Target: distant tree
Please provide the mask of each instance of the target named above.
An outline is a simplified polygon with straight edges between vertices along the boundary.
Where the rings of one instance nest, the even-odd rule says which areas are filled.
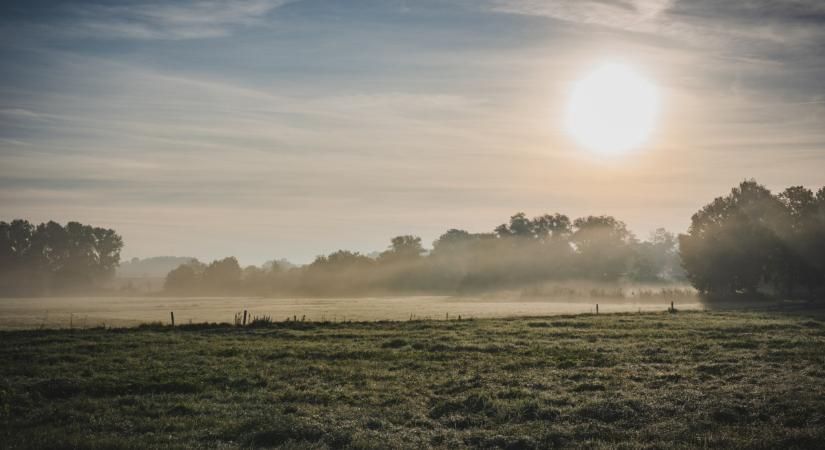
[[[251,265],[243,268],[241,276],[242,280],[245,285],[258,285],[264,282],[267,276],[268,270],[257,266]]]
[[[217,292],[237,290],[240,285],[242,270],[236,258],[234,257],[228,257],[220,260],[216,260],[211,263],[204,269],[202,277],[204,286],[209,289]]]
[[[557,241],[569,238],[572,231],[572,224],[568,216],[558,213],[553,214],[547,214],[537,217],[532,220],[532,231],[535,237],[542,240],[548,240]]]
[[[409,235],[404,235],[391,238],[391,243],[388,250],[382,253],[379,257],[379,262],[393,262],[414,260],[420,258],[425,251],[420,237]]]
[[[284,270],[294,268],[298,266],[283,258],[279,259],[276,258],[265,262],[261,267],[265,269],[280,270]]]
[[[349,294],[366,291],[371,288],[372,275],[371,270],[376,264],[375,260],[359,253],[344,250],[340,250],[325,256],[318,256],[302,273],[301,282],[304,291],[313,294]]]
[[[671,280],[681,278],[682,272],[679,265],[678,248],[678,242],[676,236],[663,228],[659,228],[652,233],[647,241],[637,243],[634,247],[634,255],[631,276],[635,279],[641,281],[654,281]]]
[[[525,213],[520,212],[510,217],[509,225],[503,224],[496,227],[495,232],[501,237],[519,237],[523,238],[534,237],[534,231],[533,222],[526,217]]]
[[[433,242],[433,252],[448,253],[459,251],[466,249],[468,243],[472,242],[474,235],[464,230],[456,229],[450,229]]]
[[[310,265],[310,270],[338,270],[367,269],[373,265],[374,261],[370,258],[357,252],[353,252],[345,250],[340,250],[325,256],[318,256]]]
[[[571,232],[571,224],[570,220],[567,216],[558,213],[552,214],[547,214],[530,219],[522,211],[510,217],[509,224],[502,224],[495,228],[495,233],[501,238],[511,237],[522,238],[531,238],[543,240],[552,239],[557,239],[568,236]]]
[[[588,216],[574,220],[574,231],[571,237],[571,242],[576,252],[580,274],[591,279],[606,281],[616,280],[625,274],[628,270],[632,255],[631,244],[636,240],[624,223],[610,216]]]
[[[192,264],[182,264],[168,273],[165,280],[164,286],[164,290],[170,293],[174,293],[178,294],[185,293],[192,293],[199,288],[200,275]]]

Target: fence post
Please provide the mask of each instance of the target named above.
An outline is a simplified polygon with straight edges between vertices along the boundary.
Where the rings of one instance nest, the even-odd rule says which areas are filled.
[[[171,326],[174,327],[175,327],[175,322],[174,313],[172,310],[170,313],[171,322]]]
[[[245,326],[247,322],[247,310],[244,310],[243,315],[243,325]]]
[[[596,306],[596,315],[600,314],[599,313],[599,306],[598,304],[594,305]]]

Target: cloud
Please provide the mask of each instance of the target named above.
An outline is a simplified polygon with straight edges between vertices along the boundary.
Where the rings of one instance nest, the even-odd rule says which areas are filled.
[[[37,119],[43,116],[42,115],[26,109],[13,108],[9,109],[0,109],[0,115],[15,118]]]
[[[809,46],[825,37],[825,3],[815,0],[799,1],[781,0],[777,1],[759,0],[724,2],[704,0],[679,1],[675,0],[631,0],[627,1],[591,0],[571,2],[560,0],[487,0],[486,7],[489,11],[544,17],[579,24],[598,26],[619,31],[646,34],[704,47],[734,46],[737,51],[747,53],[766,49],[772,51],[777,46]]]
[[[668,8],[674,2],[670,0],[638,0],[626,2],[615,2],[595,0],[588,0],[572,2],[562,1],[527,0],[491,0],[488,4],[488,8],[492,11],[546,17],[577,23],[599,25],[623,29],[636,29],[642,27],[642,23],[653,19]]]
[[[263,23],[263,16],[289,2],[288,0],[247,0],[239,1],[217,0],[208,0],[177,3],[141,3],[110,5],[87,4],[66,6],[63,10],[73,18],[68,29],[74,34],[86,37],[144,39],[192,39],[224,36],[229,35],[234,27],[243,26],[250,26]]]

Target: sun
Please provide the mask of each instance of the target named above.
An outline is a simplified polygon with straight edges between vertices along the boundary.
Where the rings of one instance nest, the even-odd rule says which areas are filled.
[[[567,129],[575,139],[584,147],[603,156],[613,156],[620,155],[643,144],[653,131],[658,107],[658,93],[654,85],[629,67],[621,64],[606,64],[599,67],[578,81],[572,89],[567,112]]]

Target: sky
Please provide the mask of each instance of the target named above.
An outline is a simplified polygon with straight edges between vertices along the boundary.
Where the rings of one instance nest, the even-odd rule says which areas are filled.
[[[368,253],[386,248],[392,235],[415,234],[429,244],[449,227],[488,232],[515,213],[611,214],[624,221],[641,239],[658,226],[683,233],[695,211],[745,178],[754,178],[776,192],[794,184],[817,188],[825,183],[825,6],[821,0],[581,0],[299,0],[63,2],[6,0],[0,8],[0,220],[76,221],[114,228],[125,238],[125,258],[164,255],[193,256],[204,260],[233,255],[246,265],[281,257],[301,263],[342,248]],[[659,103],[654,130],[644,144],[618,157],[604,157],[585,150],[565,129],[566,104],[577,81],[605,62],[629,66],[657,88]]]

